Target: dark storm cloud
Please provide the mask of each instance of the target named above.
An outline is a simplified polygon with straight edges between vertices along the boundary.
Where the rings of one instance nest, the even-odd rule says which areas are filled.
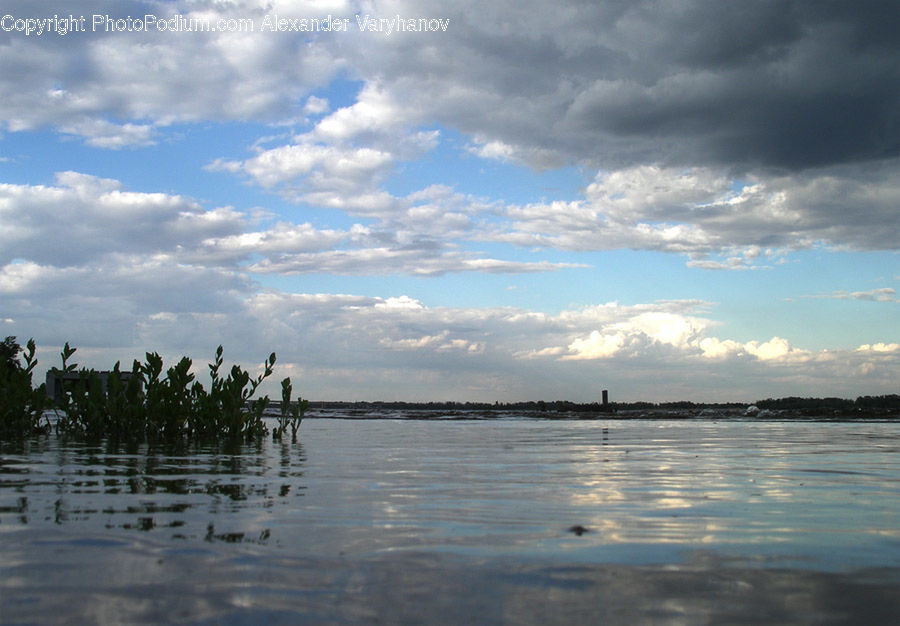
[[[385,49],[358,61],[361,68],[380,63],[382,77],[412,102],[471,133],[520,148],[525,161],[529,149],[555,150],[561,163],[576,160],[604,167],[623,167],[639,161],[673,164],[733,166],[739,169],[778,168],[792,170],[895,157],[900,151],[900,11],[895,3],[769,2],[732,3],[716,1],[607,3],[587,9],[572,5],[522,4],[488,13],[471,7],[460,9],[453,31],[438,44],[439,52],[415,42],[390,42]]]
[[[773,168],[790,171],[900,156],[900,10],[896,2],[649,0],[629,2],[458,2],[451,4],[425,1],[335,5],[334,12],[441,16],[451,19],[447,33],[426,37],[356,33],[318,38],[312,48],[298,37],[276,37],[263,33],[124,36],[101,35],[25,38],[14,32],[0,34],[0,124],[11,130],[53,125],[104,147],[146,144],[169,121],[205,119],[278,119],[290,115],[295,103],[343,69],[349,76],[380,85],[406,109],[402,113],[410,124],[440,122],[486,142],[498,141],[514,148],[514,157],[540,167],[579,162],[606,168],[630,167],[637,163],[733,167],[738,170]],[[68,3],[56,12],[127,14],[189,12],[202,8],[223,17],[260,17],[276,4],[246,0],[229,3]],[[8,3],[15,15],[35,13],[34,3]],[[283,14],[307,15],[311,7],[277,5]],[[145,127],[117,129],[112,119],[142,123]]]
[[[591,130],[596,135],[656,144],[661,159],[675,163],[732,164],[741,166],[797,169],[896,156],[900,150],[900,29],[884,26],[897,23],[900,11],[895,3],[835,3],[805,2],[741,3],[697,2],[638,8],[623,21],[633,37],[630,49],[634,59],[655,75],[642,81],[628,78],[614,84],[602,81],[580,95],[570,114],[571,123]]]

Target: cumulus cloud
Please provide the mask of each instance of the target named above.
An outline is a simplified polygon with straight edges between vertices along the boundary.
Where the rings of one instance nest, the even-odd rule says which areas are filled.
[[[866,182],[866,174],[857,166],[735,183],[725,172],[703,168],[670,168],[642,165],[607,173],[601,172],[587,188],[584,200],[505,207],[503,214],[510,220],[506,229],[497,229],[494,238],[516,244],[578,250],[598,250],[622,248],[658,250],[688,255],[689,265],[714,269],[743,269],[775,262],[788,251],[809,248],[816,245],[847,246],[862,250],[897,249],[897,240],[886,234],[900,229],[900,218],[895,208],[900,202],[900,161],[884,167],[898,174],[875,188]]]
[[[514,308],[431,307],[411,297],[375,298],[360,296],[264,292],[244,300],[243,316],[272,321],[249,328],[241,344],[278,345],[280,359],[329,389],[336,384],[320,371],[341,377],[373,368],[390,377],[406,370],[416,385],[395,387],[405,389],[410,397],[432,400],[442,375],[461,384],[456,393],[467,398],[526,397],[574,397],[591,400],[599,383],[638,397],[667,397],[681,368],[690,368],[692,375],[720,380],[726,370],[732,383],[725,391],[708,391],[722,400],[746,393],[755,399],[804,379],[804,388],[849,390],[853,386],[841,380],[867,368],[872,385],[889,380],[900,356],[898,345],[863,346],[858,350],[817,352],[798,349],[781,337],[743,343],[711,336],[714,320],[702,313],[711,305],[694,301],[668,301],[636,305],[610,303],[546,314]],[[315,366],[297,360],[295,355],[317,353]],[[485,390],[483,383],[488,377],[495,386]],[[189,322],[203,336],[198,322]],[[366,390],[365,376],[357,381]],[[714,343],[722,348],[717,355],[713,349]]]
[[[880,342],[875,344],[867,344],[861,345],[858,349],[859,352],[884,353],[891,353],[900,351],[900,344],[894,343],[887,344],[887,343]]]
[[[373,82],[361,89],[354,104],[340,108],[319,120],[311,130],[293,136],[291,143],[268,148],[255,145],[256,155],[244,160],[215,159],[207,169],[241,173],[263,187],[277,191],[288,198],[363,215],[385,215],[402,206],[402,201],[381,189],[380,185],[398,163],[421,156],[436,147],[439,131],[415,128],[416,119],[394,102],[391,96]]]
[[[58,173],[55,186],[0,184],[0,219],[4,224],[0,237],[0,262],[8,263],[14,259],[25,259],[43,264],[59,266],[82,265],[115,253],[176,254],[179,249],[194,249],[208,238],[235,235],[245,228],[243,215],[229,207],[206,210],[190,199],[176,195],[127,191],[116,181],[74,172]]]
[[[185,196],[127,191],[119,181],[63,171],[52,186],[4,185],[0,188],[0,218],[12,227],[2,231],[4,256],[0,272],[3,318],[13,331],[27,321],[27,332],[52,345],[71,340],[73,332],[96,357],[113,354],[127,361],[130,352],[151,345],[169,353],[188,352],[201,358],[228,336],[235,358],[252,362],[260,344],[276,349],[283,364],[325,395],[342,398],[338,388],[371,367],[393,383],[397,397],[431,399],[452,379],[466,398],[568,397],[588,400],[597,377],[635,397],[668,396],[680,387],[663,385],[650,394],[634,376],[640,371],[675,385],[680,370],[690,368],[699,375],[722,376],[723,368],[756,381],[736,390],[763,396],[766,386],[782,384],[782,365],[795,367],[783,383],[803,384],[805,389],[822,389],[845,376],[870,381],[874,389],[889,382],[900,354],[896,343],[867,344],[854,351],[811,351],[798,348],[782,337],[742,342],[713,335],[712,304],[697,300],[668,300],[645,304],[609,303],[569,309],[553,314],[510,308],[431,307],[416,298],[318,294],[288,294],[254,285],[247,272],[405,272],[436,275],[448,271],[513,272],[559,270],[560,265],[503,261],[465,253],[440,244],[431,249],[375,246],[382,234],[360,224],[345,230],[282,222],[257,230],[245,215],[231,208],[206,209]],[[467,202],[447,188],[430,188],[416,194],[414,203]],[[403,380],[422,380],[422,386],[403,395]],[[367,397],[383,397],[374,386]],[[870,296],[887,295],[887,290],[874,290]],[[303,356],[315,355],[313,367]]]
[[[278,352],[281,371],[293,377],[306,396],[344,398],[351,388],[362,398],[447,399],[447,389],[454,389],[453,397],[480,400],[555,397],[591,400],[598,384],[613,388],[619,397],[671,400],[687,367],[697,377],[721,378],[726,370],[733,384],[704,392],[709,399],[759,398],[801,382],[809,392],[852,388],[858,394],[861,375],[875,389],[890,382],[900,359],[900,347],[890,343],[867,344],[854,351],[805,351],[783,338],[744,342],[714,337],[710,303],[692,300],[626,305],[611,303],[569,309],[553,314],[514,308],[433,307],[411,296],[374,297],[345,294],[291,294],[254,285],[242,272],[224,267],[180,263],[161,255],[128,255],[115,253],[101,262],[63,268],[18,260],[0,267],[0,292],[5,320],[27,320],[27,331],[44,344],[59,346],[77,335],[84,365],[108,367],[110,354],[127,362],[149,345],[171,358],[186,353],[197,359],[198,368],[227,336],[229,357],[250,365],[263,358],[259,346]],[[48,348],[41,362],[54,363],[53,348]],[[25,327],[22,322],[10,322],[12,330]],[[789,377],[782,366],[791,364]]]
[[[115,147],[146,144],[152,135],[176,121],[259,119],[273,122],[290,117],[294,102],[341,70],[342,60],[321,47],[308,45],[301,37],[261,36],[259,32],[198,31],[178,34],[152,28],[143,32],[101,32],[55,38],[50,36],[27,37],[5,32],[0,42],[0,128],[15,131],[51,126],[83,137],[94,146]],[[177,17],[216,24],[218,19],[250,19],[260,22],[267,12],[314,15],[348,11],[350,4],[338,2],[329,6],[290,2],[254,2],[210,3],[145,1],[124,3],[110,2],[67,2],[56,9],[60,15],[108,16],[113,20],[154,14],[161,21]],[[47,4],[20,3],[7,9],[18,18],[43,17],[54,12]]]
[[[384,170],[392,161],[391,154],[369,148],[342,148],[310,143],[299,143],[266,150],[255,157],[239,164],[223,163],[218,167],[229,169],[240,168],[264,186],[269,187],[315,174],[313,182],[317,189],[349,186],[354,187],[363,186],[358,179],[365,180]]]
[[[709,320],[662,310],[638,313],[623,321],[605,324],[599,329],[592,330],[588,336],[575,338],[564,351],[560,348],[548,348],[535,352],[531,356],[558,356],[560,360],[581,360],[610,359],[623,356],[631,358],[650,353],[668,354],[670,359],[673,351],[687,362],[698,358],[720,360],[752,358],[759,361],[777,363],[799,363],[813,358],[813,353],[795,348],[784,338],[774,337],[767,341],[752,341],[744,343],[732,340],[708,336]]]
[[[452,272],[514,273],[554,271],[579,264],[511,261],[455,250],[452,241],[455,233],[469,229],[469,217],[451,210],[441,213],[439,206],[450,208],[460,199],[443,189],[425,190],[403,200],[407,207],[376,228],[355,224],[346,230],[280,222],[259,231],[249,216],[230,207],[205,208],[195,201],[179,195],[127,191],[119,181],[73,172],[57,173],[55,186],[0,184],[0,221],[8,225],[0,234],[0,262],[26,261],[49,267],[82,267],[91,263],[107,263],[140,254],[155,260],[235,271],[290,274],[312,273],[437,275]]]
[[[234,336],[234,355],[251,359],[260,344],[274,347],[282,364],[319,397],[345,397],[339,386],[348,382],[363,398],[445,399],[450,388],[453,398],[482,399],[561,397],[594,400],[601,384],[619,397],[669,399],[684,383],[681,371],[688,368],[693,376],[709,381],[700,395],[710,399],[758,398],[780,393],[788,394],[799,385],[810,393],[856,393],[888,383],[900,361],[897,344],[862,346],[859,350],[811,352],[793,347],[784,337],[743,343],[710,336],[711,319],[695,315],[680,315],[676,303],[650,303],[638,307],[609,304],[598,308],[611,323],[592,329],[591,315],[575,309],[548,316],[512,308],[432,307],[409,297],[383,298],[321,294],[288,294],[269,291],[242,298],[229,316],[178,313],[175,319],[141,319],[140,339],[166,342],[166,333],[173,332],[192,350],[212,350],[216,336],[244,328]],[[713,341],[723,349],[717,354],[712,350]],[[377,377],[364,377],[366,371],[378,372]]]
[[[76,119],[59,126],[59,130],[63,133],[83,137],[88,145],[101,148],[116,149],[130,147],[151,145],[156,143],[156,132],[151,124],[135,124],[131,123],[117,124],[107,120],[92,118],[86,118],[81,120]]]
[[[595,330],[586,338],[576,338],[569,346],[570,353],[560,358],[571,360],[575,360],[605,358],[614,356],[623,348],[625,341],[624,335],[619,333],[603,333]],[[550,348],[550,353],[546,348],[538,352],[538,354],[552,354],[559,348]]]

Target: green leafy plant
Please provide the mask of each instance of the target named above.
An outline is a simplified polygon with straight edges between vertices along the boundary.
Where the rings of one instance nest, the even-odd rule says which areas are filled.
[[[282,391],[282,398],[280,406],[280,415],[277,421],[277,426],[273,431],[273,439],[281,441],[289,425],[291,429],[292,441],[296,441],[296,434],[302,420],[302,416],[308,407],[308,401],[298,397],[297,404],[292,404],[291,400],[292,392],[292,386],[290,378],[286,378],[281,381]]]
[[[260,440],[268,431],[263,418],[270,402],[268,396],[253,398],[259,387],[273,372],[276,356],[274,351],[263,364],[263,372],[255,377],[235,364],[225,378],[219,373],[223,363],[223,347],[219,346],[213,363],[209,364],[211,383],[208,392],[191,371],[192,361],[185,356],[174,366],[164,369],[163,358],[157,353],[146,353],[144,362],[135,360],[129,373],[121,371],[119,362],[101,378],[96,371],[78,368],[70,360],[76,351],[67,343],[61,353],[62,367],[51,369],[61,385],[53,403],[49,403],[44,385],[34,391],[31,386],[31,373],[36,364],[33,341],[29,342],[24,366],[19,365],[17,355],[20,350],[12,337],[0,349],[0,373],[6,381],[0,389],[1,415],[0,434],[22,436],[50,431],[49,419],[40,420],[45,408],[52,408],[56,415],[55,430],[61,435],[94,440],[104,438],[133,441],[210,440],[245,441]],[[307,404],[301,400],[292,405],[290,378],[282,381],[282,411],[273,435],[277,440],[283,436],[289,425],[294,439]]]
[[[4,440],[46,433],[50,430],[49,421],[43,415],[47,400],[46,388],[43,384],[35,390],[32,386],[33,371],[37,364],[35,356],[36,348],[33,340],[28,340],[25,352],[16,341],[14,336],[7,336],[0,345],[0,438]],[[24,364],[19,361],[19,352],[23,352]]]

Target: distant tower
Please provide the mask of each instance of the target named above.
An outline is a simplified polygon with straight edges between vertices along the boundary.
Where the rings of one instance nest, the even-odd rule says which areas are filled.
[[[608,390],[604,389],[603,391],[602,389],[602,404],[605,406],[609,405],[608,404]]]

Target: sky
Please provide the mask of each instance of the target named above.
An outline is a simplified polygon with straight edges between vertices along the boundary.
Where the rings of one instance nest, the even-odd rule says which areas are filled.
[[[558,400],[593,402],[608,388],[611,401],[751,401],[771,397],[900,394],[900,30],[900,7],[892,2],[637,0],[631,2],[498,0],[493,2],[296,0],[54,1],[0,0],[0,335],[36,339],[41,377],[69,341],[80,365],[105,369],[157,351],[169,362],[190,355],[202,383],[218,344],[227,359],[257,371],[272,350],[278,355],[269,394],[289,375],[296,393],[315,400],[497,401]]]

